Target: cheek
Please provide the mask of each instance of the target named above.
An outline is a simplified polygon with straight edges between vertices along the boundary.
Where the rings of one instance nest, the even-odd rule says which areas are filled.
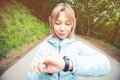
[[[54,25],[53,29],[54,27],[54,30],[58,30],[58,26]]]
[[[73,30],[72,29],[72,27],[70,26],[66,29],[69,31]]]
[[[55,33],[59,31],[59,27],[55,25],[53,28],[53,29]]]

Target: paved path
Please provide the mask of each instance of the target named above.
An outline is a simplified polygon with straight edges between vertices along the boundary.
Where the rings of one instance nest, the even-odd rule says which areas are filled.
[[[30,51],[29,51],[27,55],[26,55],[14,65],[7,70],[0,78],[0,80],[26,80],[26,78],[27,70],[30,64],[35,52],[38,47],[37,45],[35,48],[34,48]],[[80,77],[79,76],[80,80],[120,80],[120,63],[108,56],[109,60],[110,58],[111,64],[111,68],[112,68],[111,72],[108,76],[102,77]],[[91,45],[90,43],[85,41],[84,39],[80,38],[83,42],[100,51],[104,54],[104,52]]]

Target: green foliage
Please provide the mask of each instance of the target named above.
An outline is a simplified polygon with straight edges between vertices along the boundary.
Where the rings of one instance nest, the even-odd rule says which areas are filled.
[[[6,9],[1,12],[0,13],[0,17],[1,15],[2,19],[0,23],[0,58],[6,56],[8,51],[10,51],[10,50],[18,48],[24,44],[26,44],[42,38],[44,36],[49,33],[49,31],[47,27],[46,27],[47,25],[43,22],[39,20],[32,15],[31,15],[29,10],[26,8],[22,6],[24,5],[17,4],[16,5],[12,5],[7,7]]]
[[[16,0],[21,2],[30,8],[32,12],[38,16],[41,19],[45,21],[48,21],[48,16],[49,18],[50,13],[55,6],[57,4],[62,2],[63,3],[67,3],[71,4],[74,9],[74,10],[76,14],[77,22],[77,26],[76,33],[83,35],[87,35],[87,36],[96,38],[97,39],[105,41],[103,42],[111,43],[113,45],[118,46],[116,47],[120,48],[120,35],[119,37],[120,31],[120,20],[119,22],[120,14],[120,1],[118,0],[42,0],[38,1],[34,0],[30,1],[32,0]],[[31,3],[33,4],[30,4]],[[40,8],[42,9],[39,9]]]
[[[77,27],[76,32],[79,34],[85,35],[97,38],[98,39],[104,40],[104,41],[112,44],[113,46],[113,44],[119,48],[120,48],[120,37],[117,35],[120,34],[120,19],[119,21],[120,17],[120,1],[118,0],[62,0],[64,1],[58,0],[48,0],[53,2],[55,3],[66,2],[72,5],[76,13],[77,22],[77,26],[75,27]]]
[[[49,0],[50,2],[59,3],[70,3],[75,1],[73,0]]]
[[[117,44],[119,41],[117,40],[120,40],[118,36],[114,37],[112,37],[118,34],[118,31],[114,28],[118,28],[118,29],[120,28],[115,26],[120,26],[120,20],[119,22],[120,14],[120,2],[116,0],[117,1],[111,0],[74,0],[74,4],[71,5],[73,5],[77,16],[76,15],[77,19],[77,30],[76,28],[77,33],[84,35],[95,37],[99,39],[104,40],[107,42],[111,42],[110,43],[114,40],[114,42],[112,43]],[[116,24],[119,23],[119,25]],[[87,33],[89,34],[86,34]]]

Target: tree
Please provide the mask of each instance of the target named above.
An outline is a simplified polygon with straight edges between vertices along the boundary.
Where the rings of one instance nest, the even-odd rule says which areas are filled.
[[[117,39],[118,43],[120,39],[117,35],[119,32],[120,34],[119,24],[120,26],[120,21],[118,19],[120,15],[120,1],[118,0],[41,0],[39,3],[39,0],[33,0],[35,1],[28,0],[30,1],[26,0],[28,1],[21,0],[17,0],[19,1],[26,2],[29,7],[33,12],[34,13],[35,13],[37,17],[47,22],[48,22],[48,18],[51,11],[54,7],[57,4],[62,2],[71,4],[74,9],[76,14],[77,21],[76,28],[77,26],[76,33],[83,35],[90,36],[100,39],[104,40],[104,41],[117,44],[116,39]]]

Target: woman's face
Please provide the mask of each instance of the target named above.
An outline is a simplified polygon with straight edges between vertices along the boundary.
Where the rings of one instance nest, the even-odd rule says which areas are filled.
[[[64,39],[62,38],[67,38],[72,28],[72,26],[70,20],[69,20],[64,12],[60,12],[60,14],[58,18],[55,22],[54,27],[54,31],[55,33],[58,37]]]

